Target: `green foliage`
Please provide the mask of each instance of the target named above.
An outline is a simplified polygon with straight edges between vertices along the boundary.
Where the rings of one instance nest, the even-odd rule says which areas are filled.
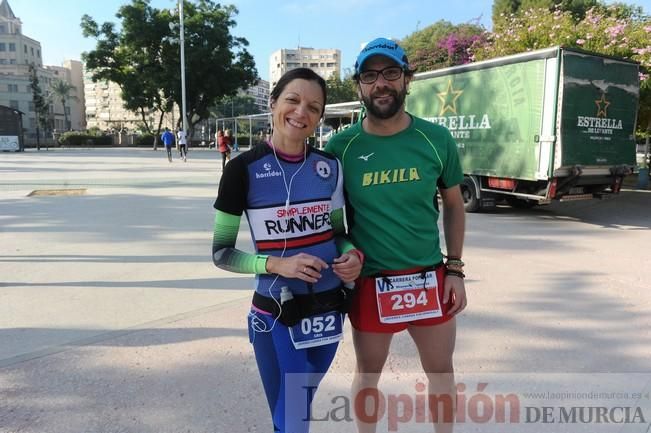
[[[137,136],[135,139],[135,145],[141,147],[151,147],[153,142],[154,142],[154,135],[152,134],[144,134]],[[161,139],[160,136],[156,136],[157,145],[162,146],[163,144]]]
[[[224,97],[214,106],[210,108],[210,112],[214,117],[221,118],[260,113],[260,109],[255,105],[255,101],[251,96],[245,95],[238,95],[233,97]]]
[[[71,91],[76,90],[76,87],[69,83],[62,80],[55,80],[53,84],[51,84],[50,89],[53,95],[58,98],[62,105],[64,114],[65,125],[65,129],[69,130],[71,126],[70,126],[68,118],[68,114],[66,110],[66,102],[71,99],[77,100],[78,98],[75,96],[71,95]]]
[[[495,0],[493,4],[492,15],[493,24],[495,25],[504,19],[508,19],[511,16],[532,9],[546,9],[550,11],[559,10],[569,12],[576,21],[583,19],[589,9],[600,6],[599,0]]]
[[[327,103],[331,104],[354,101],[358,99],[357,91],[357,87],[352,75],[352,72],[342,80],[337,76],[333,75],[326,81],[327,89]]]
[[[148,127],[146,116],[148,110],[155,110],[162,115],[171,109],[172,104],[182,106],[180,51],[178,18],[167,9],[160,10],[151,7],[148,0],[132,0],[131,4],[122,6],[116,15],[121,21],[120,30],[116,32],[114,23],[105,23],[100,26],[88,15],[82,17],[83,36],[97,39],[96,49],[82,55],[87,67],[91,71],[93,80],[107,80],[117,83],[121,89],[126,108],[140,113],[144,124]],[[255,83],[257,75],[252,55],[246,50],[247,39],[234,37],[229,30],[237,24],[232,18],[239,12],[233,5],[223,6],[210,0],[198,0],[194,2],[184,1],[184,23],[187,118],[194,124],[209,117],[209,108],[225,96],[234,96],[238,89],[247,87]]]
[[[60,145],[68,147],[81,146],[112,146],[112,138],[109,136],[100,136],[74,131],[69,131],[62,134],[61,135],[58,140]]]
[[[29,67],[30,79],[30,88],[32,91],[32,98],[34,105],[34,109],[37,119],[37,123],[40,128],[46,130],[48,125],[49,102],[44,95],[40,85],[36,70],[36,69],[32,63]]]
[[[413,33],[400,41],[400,45],[405,51],[411,62],[414,54],[420,50],[427,50],[436,46],[440,40],[455,31],[455,26],[449,22],[444,20],[439,21],[430,25],[419,31]]]
[[[433,70],[470,62],[470,47],[483,37],[485,30],[481,26],[470,24],[463,24],[455,25],[442,20],[412,34],[401,41],[401,45],[405,50],[410,62],[410,66],[418,72]]]
[[[102,134],[101,130],[99,129],[100,128],[95,126],[90,128],[85,132],[89,135],[98,136]]]

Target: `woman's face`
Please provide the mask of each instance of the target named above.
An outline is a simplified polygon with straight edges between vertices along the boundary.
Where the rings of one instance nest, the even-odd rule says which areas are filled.
[[[318,83],[314,81],[301,79],[295,79],[287,84],[277,100],[272,101],[271,107],[274,124],[274,136],[295,141],[303,141],[313,133],[320,120],[324,105],[323,93]]]

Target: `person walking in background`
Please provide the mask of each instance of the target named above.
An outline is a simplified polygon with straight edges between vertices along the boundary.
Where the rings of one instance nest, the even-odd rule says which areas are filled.
[[[173,133],[168,129],[170,128],[165,128],[165,130],[161,136],[161,140],[163,143],[165,147],[167,154],[168,160],[171,164],[172,160],[172,146],[174,143],[174,137]]]
[[[187,162],[187,138],[186,131],[181,128],[181,129],[178,130],[177,136],[179,148],[180,157],[182,158],[184,162]]]
[[[256,274],[254,295],[248,318],[249,339],[252,344],[272,417],[274,433],[307,433],[309,429],[310,407],[315,389],[330,366],[343,333],[343,320],[352,292],[341,284],[354,281],[361,269],[363,256],[344,236],[343,211],[344,203],[341,164],[332,156],[304,145],[305,139],[313,132],[324,113],[326,98],[326,85],[324,80],[311,69],[299,68],[288,71],[281,77],[270,95],[270,104],[274,125],[273,133],[268,143],[253,148],[226,164],[215,203],[216,213],[212,252],[214,264],[218,267],[233,272]],[[245,211],[257,254],[250,254],[235,248],[241,216]]]
[[[226,134],[231,142],[231,147],[233,148],[233,152],[239,152],[240,150],[240,146],[237,142],[237,137],[234,137],[230,129],[226,129]]]
[[[230,160],[230,151],[231,153],[230,144],[230,137],[226,136],[220,128],[216,135],[216,140],[218,147],[218,149],[222,157],[222,171],[226,164],[227,160]]]
[[[380,38],[368,43],[358,55],[354,74],[358,95],[366,109],[366,116],[359,122],[330,139],[325,149],[339,158],[343,166],[350,236],[353,243],[365,253],[366,259],[357,287],[357,294],[350,312],[357,366],[352,388],[354,402],[361,389],[375,389],[389,353],[390,344],[394,333],[407,330],[417,347],[423,369],[429,378],[429,395],[448,397],[444,413],[433,414],[436,433],[453,431],[456,400],[453,364],[456,329],[455,316],[466,307],[462,254],[465,226],[465,213],[459,184],[464,180],[454,140],[447,129],[411,115],[405,111],[404,103],[413,74],[403,49],[393,41]],[[442,199],[443,224],[447,253],[446,263],[441,250],[438,226],[437,187]],[[377,425],[356,419],[359,432],[374,432]]]
[[[232,134],[230,129],[226,129],[225,132],[225,137],[227,137],[229,144],[234,152],[239,152],[239,146],[238,146],[236,138],[232,136]]]

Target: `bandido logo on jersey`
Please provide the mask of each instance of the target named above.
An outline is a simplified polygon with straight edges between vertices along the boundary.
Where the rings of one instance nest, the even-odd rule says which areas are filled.
[[[272,167],[270,163],[264,163],[263,167],[265,171],[265,172],[262,173],[258,172],[255,173],[256,179],[260,179],[273,177],[282,176],[281,172],[276,170],[272,170]]]
[[[325,161],[323,160],[318,160],[315,164],[315,170],[318,175],[322,178],[327,180],[330,176],[332,172],[330,165]]]
[[[287,210],[284,206],[277,206],[259,209],[251,209],[247,211],[258,250],[264,250],[280,248],[284,248],[284,240],[278,240],[278,235],[282,235],[287,238],[287,248],[297,248],[317,244],[332,238],[332,227],[330,219],[331,205],[330,201],[316,201],[288,206]]]

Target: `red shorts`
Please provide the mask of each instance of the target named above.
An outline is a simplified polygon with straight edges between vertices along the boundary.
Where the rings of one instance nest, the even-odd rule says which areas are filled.
[[[378,310],[376,296],[375,277],[360,277],[356,282],[356,294],[349,315],[351,323],[355,329],[365,332],[388,333],[394,333],[402,331],[408,328],[408,326],[429,326],[441,324],[453,318],[448,312],[453,303],[451,296],[447,304],[442,304],[444,290],[445,268],[443,265],[436,267],[437,284],[438,288],[438,298],[441,305],[442,317],[428,318],[408,322],[388,324],[386,323],[381,323]],[[399,271],[384,271],[382,275],[404,275],[421,271],[425,268],[420,267]]]

